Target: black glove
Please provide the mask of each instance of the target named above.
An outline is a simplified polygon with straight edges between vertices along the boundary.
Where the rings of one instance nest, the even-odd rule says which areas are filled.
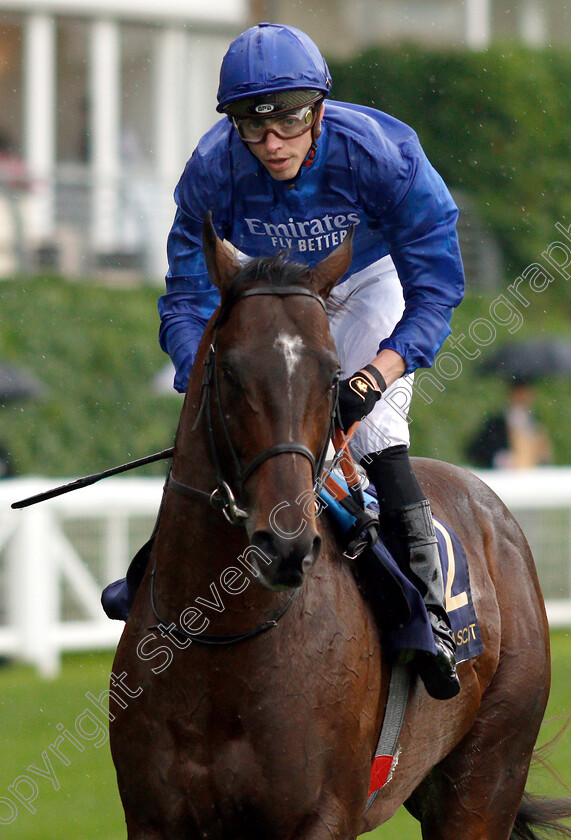
[[[376,369],[372,370],[373,365],[367,365],[363,370],[369,370],[381,387],[382,391],[376,390],[370,382],[369,378],[363,375],[362,371],[358,371],[347,379],[340,381],[339,386],[338,413],[341,428],[346,432],[354,423],[361,420],[370,413],[381,396],[381,392],[387,389],[382,376]]]

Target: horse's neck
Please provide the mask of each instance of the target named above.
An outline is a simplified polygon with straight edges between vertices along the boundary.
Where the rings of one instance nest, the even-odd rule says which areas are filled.
[[[205,409],[202,403],[203,395],[199,382],[195,374],[190,382],[181,413],[175,441],[175,449],[173,463],[173,474],[178,481],[206,490],[215,488],[216,474],[210,455],[210,451],[205,423]]]

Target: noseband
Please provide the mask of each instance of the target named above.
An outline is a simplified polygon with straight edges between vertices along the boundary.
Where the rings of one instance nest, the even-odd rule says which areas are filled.
[[[320,453],[317,459],[306,444],[293,441],[285,441],[274,444],[256,455],[246,466],[242,467],[228,429],[221,402],[217,364],[216,343],[220,324],[225,318],[228,312],[223,310],[215,326],[213,338],[204,365],[199,411],[192,430],[195,430],[200,418],[204,412],[208,443],[211,457],[216,473],[216,489],[211,493],[199,490],[176,480],[171,473],[167,481],[168,487],[183,495],[208,499],[212,507],[222,511],[227,520],[232,524],[238,524],[249,517],[246,511],[238,505],[236,495],[224,477],[215,439],[212,421],[212,399],[214,395],[217,414],[232,461],[239,489],[239,497],[243,494],[244,486],[248,480],[261,465],[273,457],[284,454],[300,454],[311,463],[314,485],[321,472],[329,440],[333,431],[338,392],[336,387],[333,393],[329,430]],[[324,301],[318,294],[306,288],[297,286],[287,286],[279,287],[263,286],[244,291],[232,301],[232,306],[244,298],[262,295],[285,297],[290,296],[302,296],[309,297],[317,301],[325,311]]]

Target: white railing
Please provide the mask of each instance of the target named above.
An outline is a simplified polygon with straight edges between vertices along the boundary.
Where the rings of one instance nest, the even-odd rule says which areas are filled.
[[[100,605],[101,591],[106,584],[124,575],[131,557],[150,535],[160,502],[163,482],[159,479],[125,479],[108,479],[100,483],[21,510],[10,510],[10,503],[49,489],[66,481],[39,479],[11,479],[0,482],[0,571],[3,597],[0,603],[0,654],[32,662],[46,676],[57,673],[61,652],[115,647],[124,623],[107,619]]]
[[[106,619],[100,604],[100,591],[109,582],[123,575],[132,556],[150,535],[161,498],[163,481],[159,479],[111,478],[94,485],[18,511],[10,509],[11,502],[45,491],[65,481],[26,478],[0,481],[0,655],[33,663],[46,677],[58,672],[61,652],[115,647],[124,624]],[[515,514],[531,544],[546,600],[551,626],[571,625],[571,468],[546,468],[532,471],[478,473]]]
[[[516,517],[531,547],[546,603],[550,626],[571,626],[571,467],[545,467],[529,470],[482,471],[477,474],[492,488]]]

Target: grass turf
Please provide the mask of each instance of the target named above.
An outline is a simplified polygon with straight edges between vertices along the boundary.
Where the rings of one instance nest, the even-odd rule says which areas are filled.
[[[88,691],[96,698],[106,689],[112,662],[112,652],[65,656],[60,676],[52,681],[41,680],[30,667],[6,664],[0,670],[0,705],[4,738],[3,760],[0,772],[0,822],[5,836],[15,840],[125,840],[126,834],[105,727],[94,721],[104,719],[87,696]],[[553,679],[551,696],[539,743],[545,743],[558,733],[571,713],[570,667],[571,659],[571,632],[561,631],[552,634]],[[390,822],[366,836],[368,840],[400,840],[420,838],[419,825],[402,808]],[[571,779],[571,730],[566,730],[553,748],[550,763],[567,785]],[[539,767],[532,775],[527,789],[551,796],[565,795],[564,786]],[[22,777],[31,775],[27,769],[32,764],[45,775],[31,774],[37,783],[37,794]],[[14,796],[14,789],[29,800],[36,794],[28,809]],[[69,764],[57,759],[49,747],[55,743]],[[8,824],[11,813],[8,799],[18,807],[17,817]],[[72,732],[81,750],[64,735]],[[83,735],[78,739],[75,725],[78,721]]]

